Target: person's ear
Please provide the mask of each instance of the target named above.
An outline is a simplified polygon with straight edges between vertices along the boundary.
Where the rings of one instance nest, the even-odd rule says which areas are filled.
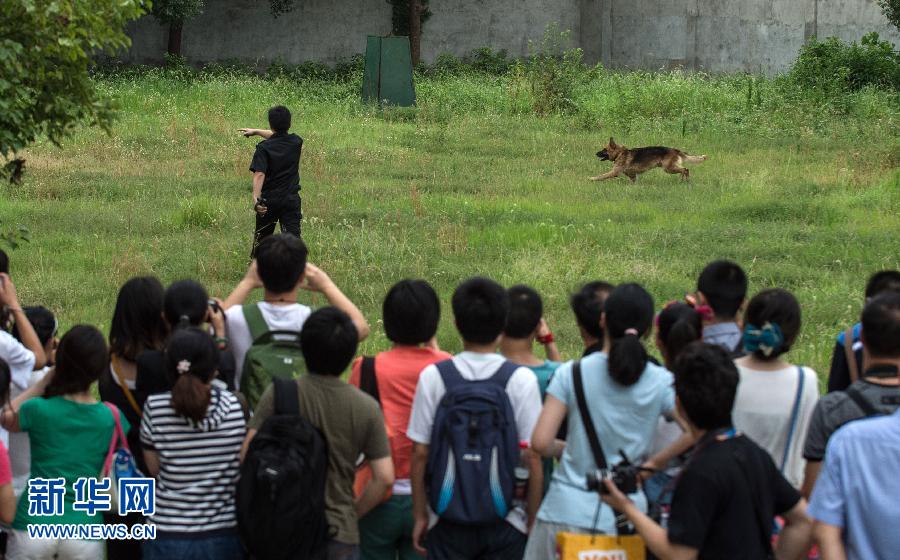
[[[708,305],[710,305],[709,304],[708,300],[703,292],[698,290],[696,293],[697,302],[697,306]]]

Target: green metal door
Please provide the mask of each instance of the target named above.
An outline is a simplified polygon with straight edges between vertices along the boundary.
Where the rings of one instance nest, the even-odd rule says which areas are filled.
[[[409,39],[404,36],[379,37],[368,36],[362,92],[362,101],[383,103],[399,106],[411,106],[415,104],[415,97]]]

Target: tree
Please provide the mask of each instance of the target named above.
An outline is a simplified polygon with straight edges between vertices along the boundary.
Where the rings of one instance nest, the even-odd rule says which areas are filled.
[[[878,3],[887,19],[896,27],[900,30],[900,0],[878,0]]]
[[[181,56],[182,46],[183,24],[187,20],[197,16],[203,12],[205,0],[154,0],[151,12],[158,21],[169,26],[167,52],[172,55]]]
[[[33,0],[0,0],[0,162],[8,162],[3,166],[4,176],[21,171],[23,162],[16,154],[43,135],[57,146],[79,123],[86,122],[108,129],[114,118],[114,102],[98,93],[89,75],[92,56],[101,51],[110,52],[129,47],[130,41],[124,30],[125,23],[143,14],[142,0],[74,0],[65,2]]]
[[[386,0],[392,7],[392,34],[400,36],[409,36],[410,40],[412,60],[414,66],[420,62],[420,52],[422,25],[429,19],[432,14],[428,7],[429,0]]]

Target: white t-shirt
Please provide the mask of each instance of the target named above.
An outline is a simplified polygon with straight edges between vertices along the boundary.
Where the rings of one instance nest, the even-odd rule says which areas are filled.
[[[251,334],[243,313],[243,305],[235,305],[226,311],[227,334],[229,339],[229,348],[233,355],[236,367],[235,374],[235,386],[239,389],[245,355],[253,342]],[[304,323],[312,311],[310,307],[299,304],[278,305],[266,302],[258,302],[258,306],[262,313],[264,319],[270,330],[283,330],[297,332],[301,331]]]
[[[429,444],[436,410],[446,391],[443,381],[436,366],[431,364],[421,372],[413,402],[407,435],[414,443]],[[540,413],[542,404],[536,376],[530,368],[522,366],[516,369],[508,381],[506,389],[515,417],[519,440],[529,443]],[[502,356],[494,353],[488,354],[465,351],[451,358],[462,378],[472,381],[478,381],[487,379],[494,375],[506,359]],[[508,513],[506,520],[522,532],[526,532],[526,522],[524,512],[517,508]],[[431,525],[438,520],[432,513]]]
[[[768,452],[777,466],[781,468],[790,425],[792,412],[797,392],[799,375],[797,365],[776,371],[760,371],[738,366],[740,379],[733,409],[733,420],[735,427]],[[783,472],[784,476],[795,488],[799,488],[803,481],[805,466],[802,451],[811,417],[819,397],[818,378],[814,370],[803,367],[804,383],[799,410]]]
[[[0,359],[4,360],[9,366],[11,375],[11,389],[18,388],[20,392],[28,389],[35,362],[35,355],[19,341],[6,331],[0,330]],[[0,427],[0,440],[9,448],[9,433],[4,429]]]
[[[30,476],[30,440],[27,432],[9,433],[8,449],[13,480],[13,490],[16,497],[20,496],[26,487]],[[50,366],[31,372],[27,386],[24,389],[13,383],[11,387],[10,396],[11,400],[17,397],[26,390],[40,381],[49,371]]]

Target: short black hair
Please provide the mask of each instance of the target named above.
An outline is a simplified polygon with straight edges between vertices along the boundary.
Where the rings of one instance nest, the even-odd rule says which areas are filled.
[[[307,248],[301,239],[290,234],[280,234],[267,237],[260,242],[256,250],[257,271],[265,289],[276,294],[290,292],[295,287],[302,277],[306,268],[308,252]]]
[[[46,345],[57,333],[58,324],[55,317],[51,311],[45,307],[41,306],[28,306],[23,308],[23,312],[35,331],[41,344]],[[21,333],[19,332],[18,325],[14,325],[13,334],[16,339],[21,341]]]
[[[394,284],[388,292],[383,303],[383,321],[386,335],[389,340],[396,344],[413,346],[429,341],[437,331],[440,318],[440,301],[433,287],[427,282],[423,280],[415,280],[405,279]]]
[[[270,127],[275,133],[283,133],[288,131],[291,126],[291,113],[285,106],[280,105],[269,108],[268,115],[268,119]]]
[[[732,426],[732,412],[739,379],[739,373],[729,353],[718,345],[696,342],[688,346],[680,353],[673,366],[675,392],[685,413],[692,424],[698,428],[706,430],[714,430]]]
[[[500,285],[492,280],[482,277],[473,277],[461,283],[456,289],[452,297],[452,305],[456,326],[464,341],[477,344],[489,344],[495,341],[503,332],[509,310],[509,303],[506,290]]]
[[[784,338],[783,344],[766,356],[762,350],[755,351],[753,355],[762,360],[772,360],[789,351],[799,334],[801,326],[801,309],[798,301],[792,293],[784,289],[776,288],[761,291],[750,300],[745,315],[745,325],[752,325],[757,328],[762,328],[766,323],[777,324]]]
[[[657,317],[658,336],[662,344],[667,362],[673,362],[682,351],[690,344],[702,338],[703,322],[701,314],[688,304],[681,302],[675,302],[662,310]]]
[[[337,376],[341,375],[350,363],[356,353],[358,345],[358,332],[354,324],[348,315],[335,307],[328,306],[320,308],[311,314],[304,324],[300,334],[302,350],[308,371],[315,374]]]
[[[0,248],[0,273],[4,273],[9,274],[9,258],[7,254]]]
[[[895,359],[900,357],[900,292],[889,291],[876,296],[866,304],[862,314],[862,337],[864,346],[871,356],[881,358],[890,358]]]
[[[543,315],[543,303],[541,297],[537,291],[526,285],[516,285],[508,289],[509,310],[503,334],[508,337],[518,339],[525,339],[532,335],[537,328]]]
[[[4,406],[9,402],[11,382],[11,371],[7,362],[0,357],[0,407]]]
[[[164,290],[159,280],[152,276],[130,278],[121,288],[118,295],[110,327],[109,336],[110,352],[126,360],[134,361],[140,353],[146,350],[161,350],[168,334],[162,313],[163,309]]]
[[[601,341],[604,337],[604,332],[600,325],[600,320],[603,310],[605,299],[614,288],[613,284],[603,281],[593,281],[587,283],[570,297],[570,306],[575,315],[578,325],[587,333]]]
[[[66,332],[60,340],[56,353],[55,372],[43,395],[45,398],[73,394],[87,391],[109,367],[109,355],[106,343],[102,334],[95,327],[88,325],[76,325]]]
[[[206,290],[201,283],[192,280],[180,280],[172,283],[166,290],[164,296],[164,317],[171,328],[177,327],[196,326],[202,324],[207,315],[209,298]]]
[[[892,270],[884,270],[874,273],[868,280],[865,291],[865,296],[867,299],[872,298],[886,291],[891,291],[900,292],[900,271]]]
[[[704,268],[699,277],[697,285],[697,290],[702,293],[718,319],[731,319],[736,315],[747,294],[748,286],[748,279],[742,268],[736,263],[726,260],[718,260],[710,263]]]

